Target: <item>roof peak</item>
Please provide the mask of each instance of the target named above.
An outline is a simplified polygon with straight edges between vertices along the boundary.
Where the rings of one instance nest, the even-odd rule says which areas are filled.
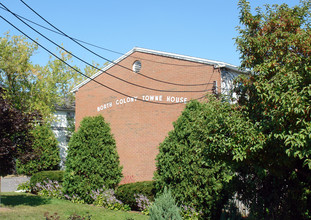
[[[139,47],[135,47],[117,59],[112,63],[109,64],[102,69],[102,71],[99,71],[92,76],[76,86],[72,91],[72,92],[76,92],[81,87],[90,81],[90,80],[95,78],[115,65],[135,52],[139,52],[151,54],[161,56],[173,58],[183,60],[212,65],[216,68],[226,68],[234,71],[241,72],[237,66],[223,62],[206,59],[183,55],[179,54],[160,51],[149,49]]]

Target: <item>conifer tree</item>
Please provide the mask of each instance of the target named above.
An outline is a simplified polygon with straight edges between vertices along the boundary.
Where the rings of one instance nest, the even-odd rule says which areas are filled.
[[[150,220],[168,220],[166,219],[174,220],[180,220],[182,219],[181,215],[181,211],[179,207],[177,206],[175,201],[170,190],[167,190],[167,188],[165,188],[163,194],[156,198],[154,203],[150,208]]]
[[[122,175],[122,167],[120,166],[119,157],[116,148],[116,143],[111,133],[109,124],[105,122],[104,118],[101,116],[94,117],[86,117],[82,120],[79,128],[73,135],[69,143],[68,153],[66,161],[66,167],[64,179],[64,191],[69,195],[75,194],[87,202],[92,201],[88,194],[93,190],[100,189],[104,184],[106,188],[115,188],[120,182]]]
[[[30,132],[34,138],[32,146],[34,152],[36,156],[32,159],[24,163],[17,159],[17,163],[16,170],[17,168],[17,173],[22,174],[31,175],[40,171],[57,170],[59,169],[60,158],[60,154],[57,140],[51,128],[48,124],[37,124],[31,132]]]

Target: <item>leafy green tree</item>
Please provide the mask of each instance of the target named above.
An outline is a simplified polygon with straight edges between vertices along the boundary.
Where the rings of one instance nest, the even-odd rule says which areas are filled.
[[[239,28],[240,36],[235,40],[241,53],[242,66],[252,71],[251,77],[241,77],[237,84],[238,102],[244,115],[259,127],[264,137],[263,145],[256,147],[257,151],[250,151],[249,156],[240,164],[239,169],[241,180],[238,189],[243,200],[249,203],[252,212],[257,218],[272,219],[307,219],[311,217],[311,111],[311,59],[310,0],[301,1],[300,5],[290,8],[287,4],[267,6],[265,12],[258,8],[255,15],[252,14],[250,4],[244,0],[240,0],[239,5],[241,13],[240,21],[243,26]]]
[[[15,108],[25,111],[26,109],[29,110],[28,107],[31,103],[30,95],[29,95],[32,88],[32,83],[33,67],[30,61],[30,57],[33,55],[37,48],[35,44],[32,44],[26,41],[26,39],[20,36],[11,36],[7,33],[5,36],[0,38],[0,79],[0,84],[6,88],[4,95],[6,99],[9,99]]]
[[[122,168],[119,162],[119,157],[116,148],[116,143],[111,133],[109,124],[107,124],[102,116],[98,116],[94,117],[85,117],[81,122],[79,129],[75,132],[70,140],[68,150],[64,180],[64,191],[71,196],[75,194],[87,202],[92,202],[89,194],[93,190],[100,189],[104,184],[106,188],[115,188],[120,182],[122,175]]]
[[[32,146],[33,150],[37,157],[24,163],[21,161],[17,160],[17,172],[20,174],[25,174],[30,176],[40,171],[57,170],[59,169],[60,157],[58,143],[53,132],[48,124],[37,124],[31,132],[34,139]]]
[[[7,99],[9,99],[15,108],[28,112],[38,111],[42,116],[44,121],[52,122],[50,121],[53,120],[52,114],[55,110],[55,105],[63,106],[65,100],[74,101],[74,95],[70,92],[76,84],[83,80],[83,76],[79,73],[73,70],[63,62],[55,58],[55,59],[50,58],[49,62],[44,66],[40,66],[32,63],[30,58],[34,55],[38,48],[36,44],[28,42],[26,38],[22,36],[11,36],[7,32],[4,37],[0,37],[0,84],[6,88],[5,94]],[[61,49],[58,49],[59,57],[69,64],[72,60],[72,56]],[[85,70],[85,75],[92,75],[94,72],[94,68],[86,67]],[[94,66],[98,66],[97,64],[93,64]]]

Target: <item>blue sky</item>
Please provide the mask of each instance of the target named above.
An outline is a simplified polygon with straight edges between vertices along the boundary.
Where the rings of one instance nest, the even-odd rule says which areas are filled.
[[[125,0],[113,1],[93,0],[87,1],[75,0],[25,0],[25,2],[46,19],[67,34],[73,37],[102,47],[122,53],[126,53],[136,46],[156,50],[203,58],[225,62],[236,65],[240,64],[239,55],[237,51],[234,38],[238,35],[236,28],[239,24],[239,17],[238,0],[165,0],[148,1],[144,0]],[[64,37],[31,24],[36,29],[59,44],[63,44],[65,48],[88,62],[94,61],[103,65],[103,60],[89,53],[76,44]],[[32,12],[20,0],[1,0],[3,4],[15,13],[47,27],[52,28]],[[28,28],[7,12],[0,8],[0,14],[49,49],[55,52],[56,47]],[[250,0],[252,8],[266,4],[279,4],[286,3],[291,6],[299,4],[299,0]],[[45,66],[49,58],[48,53],[40,49],[31,61]],[[13,36],[21,34],[0,18],[0,35],[9,30]],[[85,45],[90,49],[111,60],[117,59],[120,55]],[[85,65],[78,61],[73,62],[81,68]]]

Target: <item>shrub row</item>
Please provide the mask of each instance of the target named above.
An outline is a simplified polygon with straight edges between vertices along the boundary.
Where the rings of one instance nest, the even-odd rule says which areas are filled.
[[[166,190],[155,198],[155,186],[153,181],[147,181],[143,182],[139,182],[122,185],[117,188],[117,191],[119,198],[117,198],[114,190],[105,188],[94,190],[90,193],[93,200],[92,204],[112,210],[121,210],[125,211],[134,210],[140,211],[146,215],[150,215],[150,219],[193,219],[198,219],[200,214],[190,207],[181,206],[177,204],[170,190]],[[62,181],[62,176],[61,172],[50,171],[48,172],[41,172],[35,175],[32,179],[33,184],[35,185],[36,193],[41,196],[70,200],[72,202],[82,204],[86,202],[77,195],[69,196],[63,193],[61,184],[57,181]],[[59,180],[53,180],[47,179],[49,177]],[[152,203],[149,201],[152,200]]]
[[[110,203],[111,198],[114,198],[115,203],[114,201],[113,205],[119,205],[116,203],[125,204],[123,205],[126,209],[126,206],[133,210],[142,211],[144,210],[139,207],[137,199],[138,195],[142,195],[147,198],[149,205],[151,201],[154,201],[155,195],[155,185],[153,181],[146,181],[144,182],[140,182],[132,183],[121,185],[115,191],[112,189],[104,188],[93,190],[89,193],[94,201],[92,202],[96,205],[100,205],[109,208],[105,202],[108,199]],[[76,195],[70,196],[67,195],[62,192],[61,188],[64,178],[64,171],[42,171],[33,175],[30,180],[30,187],[31,191],[39,194],[45,196],[68,199],[74,202],[80,202],[84,203],[83,199]]]

